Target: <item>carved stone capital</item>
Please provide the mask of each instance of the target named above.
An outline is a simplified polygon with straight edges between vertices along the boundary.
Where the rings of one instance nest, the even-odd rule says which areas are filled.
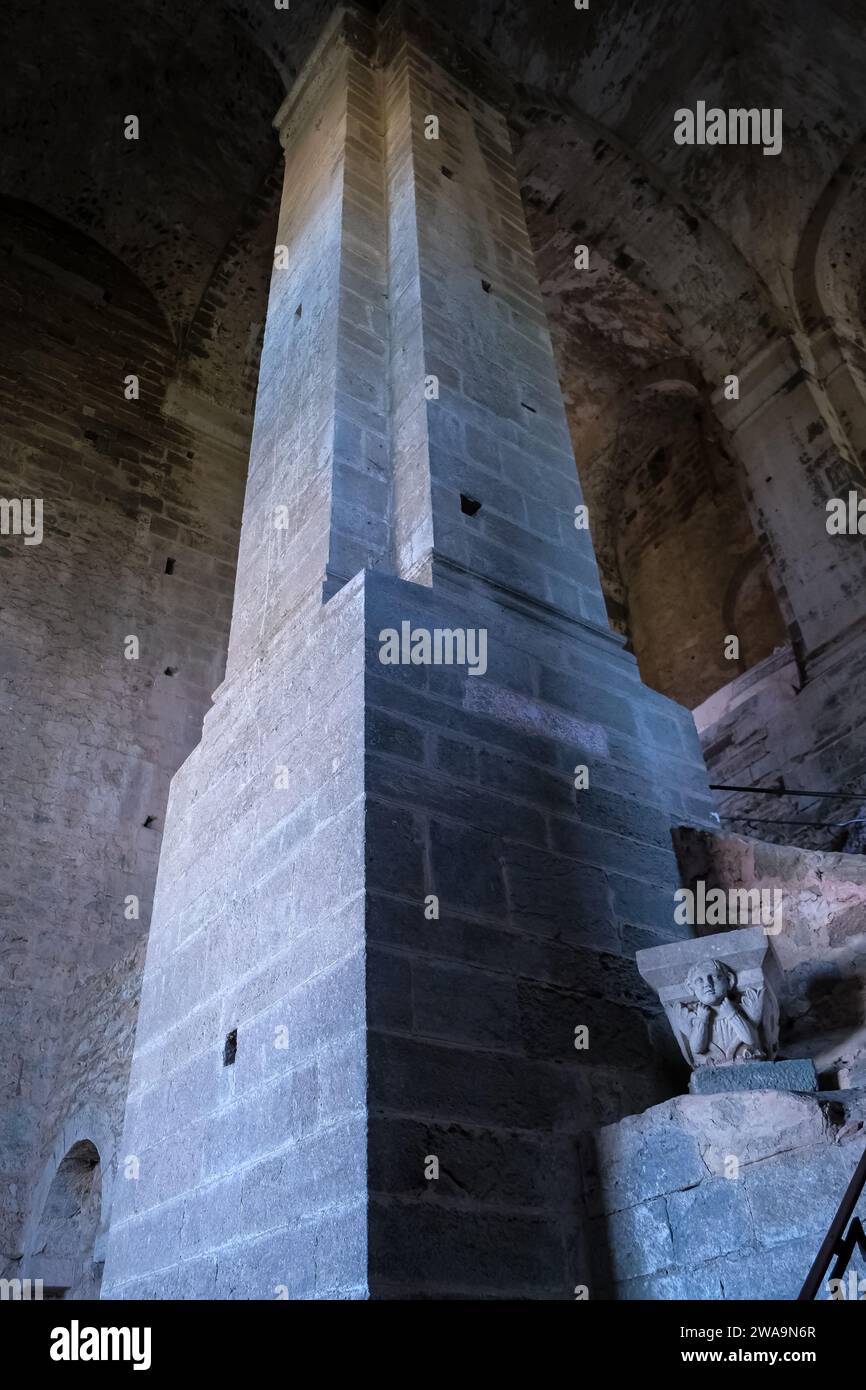
[[[657,992],[683,1057],[692,1069],[774,1059],[778,1047],[781,970],[771,939],[761,927],[749,927],[639,951],[636,960],[640,974]]]

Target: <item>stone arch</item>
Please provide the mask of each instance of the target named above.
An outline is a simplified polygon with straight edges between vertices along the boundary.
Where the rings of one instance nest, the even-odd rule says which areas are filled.
[[[629,609],[628,585],[623,570],[622,533],[627,520],[626,494],[636,469],[665,449],[674,417],[701,410],[701,399],[706,395],[687,360],[668,358],[638,373],[610,399],[608,434],[603,446],[589,462],[585,490],[591,501],[592,533],[612,626],[633,645],[635,635]],[[579,469],[584,462],[576,445]]]
[[[41,1280],[56,1298],[95,1299],[99,1296],[116,1161],[116,1140],[101,1111],[86,1106],[68,1121],[57,1136],[33,1192],[30,1213],[24,1235],[22,1277]]]
[[[697,398],[706,396],[706,391],[702,377],[692,361],[687,357],[658,362],[635,377],[632,383],[632,391],[635,397],[652,393],[685,395]]]
[[[520,140],[518,167],[545,295],[552,299],[552,318],[569,317],[571,249],[582,242],[626,284],[626,296],[595,297],[592,308],[630,348],[631,369],[605,404],[605,431],[592,419],[590,431],[570,412],[578,469],[594,508],[592,528],[611,621],[631,642],[647,683],[693,708],[785,641],[785,629],[764,560],[751,559],[734,606],[743,631],[740,664],[723,658],[724,637],[738,630],[724,616],[730,583],[758,535],[740,457],[735,457],[716,406],[723,378],[789,341],[794,326],[760,273],[717,225],[690,202],[664,172],[632,150],[610,130],[567,103],[525,89],[509,117]],[[670,662],[672,635],[659,628],[659,613],[667,606],[680,607],[683,624],[701,632],[702,651],[683,652],[680,664]],[[554,334],[563,377],[580,378],[581,367],[595,355],[575,333],[566,341]],[[707,539],[693,552],[692,585],[674,562],[690,531]],[[652,478],[655,462],[667,454],[667,478]],[[721,557],[715,571],[708,557],[714,548]],[[655,525],[666,513],[671,530]],[[715,532],[725,542],[709,546]],[[583,468],[595,477],[588,486]],[[618,358],[611,349],[605,365]]]
[[[722,602],[722,616],[726,632],[738,635],[740,642],[739,671],[746,671],[770,654],[766,639],[768,621],[771,613],[777,606],[762,552],[757,542],[741,559],[732,572]],[[775,633],[777,647],[784,645],[783,623],[779,612],[779,625]]]
[[[848,336],[863,341],[862,307],[866,270],[866,251],[862,233],[866,211],[866,140],[860,140],[848,151],[827,183],[808,219],[801,237],[794,270],[795,301],[801,328],[810,336],[829,320]]]
[[[755,541],[743,488],[741,462],[732,460],[713,397],[726,377],[772,344],[784,341],[791,329],[765,281],[726,235],[684,196],[658,168],[638,156],[607,128],[570,105],[525,90],[509,118],[519,138],[518,169],[543,288],[555,324],[563,320],[570,332],[553,331],[569,406],[569,379],[579,384],[573,394],[584,410],[568,408],[576,457],[593,516],[592,531],[612,624],[633,641],[640,662],[640,635],[635,629],[636,611],[621,530],[635,524],[636,511],[625,501],[628,487],[674,433],[700,473],[710,481],[690,499],[704,513],[708,538],[716,514],[737,536],[722,573],[703,576],[712,595],[713,655],[706,668],[708,685],[694,684],[687,669],[644,669],[645,680],[692,706],[737,675],[737,665],[720,661],[724,596],[732,570]],[[571,270],[572,247],[581,242],[617,280],[604,295],[585,278],[591,301],[588,311]],[[603,339],[605,372],[619,376],[615,388],[589,419],[586,365],[593,381]],[[762,583],[768,618],[767,642],[785,639],[775,600]],[[685,455],[671,465],[682,480],[687,476]],[[661,650],[665,635],[656,632],[648,646]],[[683,599],[690,589],[683,581],[672,597]],[[760,650],[765,643],[750,636],[749,648]],[[657,552],[638,549],[644,563]],[[653,546],[675,543],[655,536]]]
[[[866,140],[859,141],[848,151],[822,192],[809,217],[800,241],[793,274],[794,297],[805,357],[814,374],[824,413],[839,451],[856,470],[853,482],[862,489],[866,482],[866,248],[861,231],[866,223]]]
[[[96,305],[103,305],[145,330],[160,344],[168,361],[173,351],[174,336],[172,326],[163,305],[143,281],[120,257],[72,223],[35,203],[0,194],[0,224],[5,252],[13,263],[24,269],[31,268],[56,281],[60,287]]]
[[[98,1296],[101,1274],[94,1258],[94,1249],[101,1199],[101,1177],[99,1152],[90,1140],[82,1140],[73,1146],[61,1161],[53,1178],[37,1227],[30,1262],[31,1277],[41,1279],[48,1297],[84,1299]]]
[[[159,299],[178,339],[195,311],[222,249],[234,233],[238,210],[254,198],[278,147],[271,123],[285,91],[276,51],[254,33],[256,7],[222,3],[203,5],[143,5],[123,14],[111,0],[90,0],[86,24],[60,5],[49,27],[32,7],[16,6],[8,21],[9,53],[30,52],[32,60],[15,68],[16,103],[27,129],[30,159],[5,161],[0,191],[21,197],[73,227],[122,260]],[[293,52],[299,39],[297,22],[285,23],[271,6],[275,28]],[[140,140],[125,139],[123,119],[128,109],[140,120]],[[116,53],[114,79],[106,83],[103,53]],[[75,52],[75,62],[56,62],[57,52]],[[61,111],[75,111],[75,121],[57,119]],[[82,42],[82,27],[93,37]],[[244,22],[245,7],[254,23]]]
[[[509,119],[520,138],[518,165],[531,228],[566,251],[575,239],[593,246],[629,279],[650,292],[664,309],[672,332],[709,381],[716,383],[739,362],[750,359],[766,343],[785,331],[784,321],[763,279],[716,225],[690,203],[656,168],[637,156],[607,128],[563,102],[525,90]],[[561,168],[569,169],[569,188],[563,187]]]
[[[698,393],[688,371],[666,362],[650,378],[639,378],[630,399],[624,400],[609,498],[620,513],[616,530],[617,561],[625,598],[627,634],[646,683],[693,709],[786,641],[785,629],[764,566],[734,465],[722,444],[705,393]],[[726,657],[726,637],[736,634],[740,645],[738,661]],[[605,518],[608,529],[614,531],[612,517]]]
[[[246,428],[252,416],[266,314],[285,161],[281,150],[259,189],[244,208],[233,233],[215,265],[193,316],[182,332],[178,346],[178,378],[187,388],[241,418]]]

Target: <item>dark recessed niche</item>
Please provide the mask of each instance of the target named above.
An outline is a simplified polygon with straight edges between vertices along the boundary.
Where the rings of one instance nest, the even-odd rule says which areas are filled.
[[[460,500],[461,512],[469,516],[475,516],[481,508],[481,502],[461,493]]]
[[[223,1053],[223,1065],[227,1066],[235,1064],[237,1052],[237,1028],[227,1034],[225,1041]]]
[[[485,293],[490,293],[492,287],[490,282],[483,279],[482,278],[481,283],[482,287]]]
[[[143,823],[143,828],[152,828],[156,821],[156,817],[148,815]]]
[[[444,176],[450,180],[453,180],[455,176],[454,175],[453,171],[443,164],[441,167],[441,172]]]
[[[647,464],[647,470],[650,480],[655,484],[661,481],[665,476],[667,472],[667,454],[664,447],[660,447],[653,454]]]
[[[178,667],[167,666],[164,670],[164,675],[172,678],[177,673]]]
[[[174,573],[175,563],[175,559],[170,557],[166,559],[165,566],[165,574],[170,575]]]
[[[302,317],[302,304],[299,303],[295,311],[294,316],[297,321]]]

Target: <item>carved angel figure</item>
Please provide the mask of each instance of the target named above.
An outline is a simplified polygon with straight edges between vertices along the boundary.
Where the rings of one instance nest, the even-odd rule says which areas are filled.
[[[725,964],[717,960],[709,960],[692,966],[686,981],[696,1002],[678,1005],[679,1027],[694,1067],[725,1064],[737,1061],[766,1060],[768,1055],[762,1040],[762,1023],[765,1005],[765,992],[763,986],[747,989],[736,999],[734,994],[736,983],[734,972]]]

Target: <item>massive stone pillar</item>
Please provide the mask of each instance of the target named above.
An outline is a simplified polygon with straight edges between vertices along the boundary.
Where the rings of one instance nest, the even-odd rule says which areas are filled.
[[[399,7],[375,24],[351,10],[335,15],[277,119],[286,148],[286,176],[252,448],[228,670],[197,749],[174,779],[160,865],[104,1287],[106,1297],[570,1297],[587,1277],[576,1135],[669,1094],[649,1041],[659,1019],[633,967],[633,950],[674,936],[672,822],[710,822],[704,769],[690,715],[642,686],[634,662],[608,627],[587,530],[574,526],[581,499],[498,88],[484,64]]]

